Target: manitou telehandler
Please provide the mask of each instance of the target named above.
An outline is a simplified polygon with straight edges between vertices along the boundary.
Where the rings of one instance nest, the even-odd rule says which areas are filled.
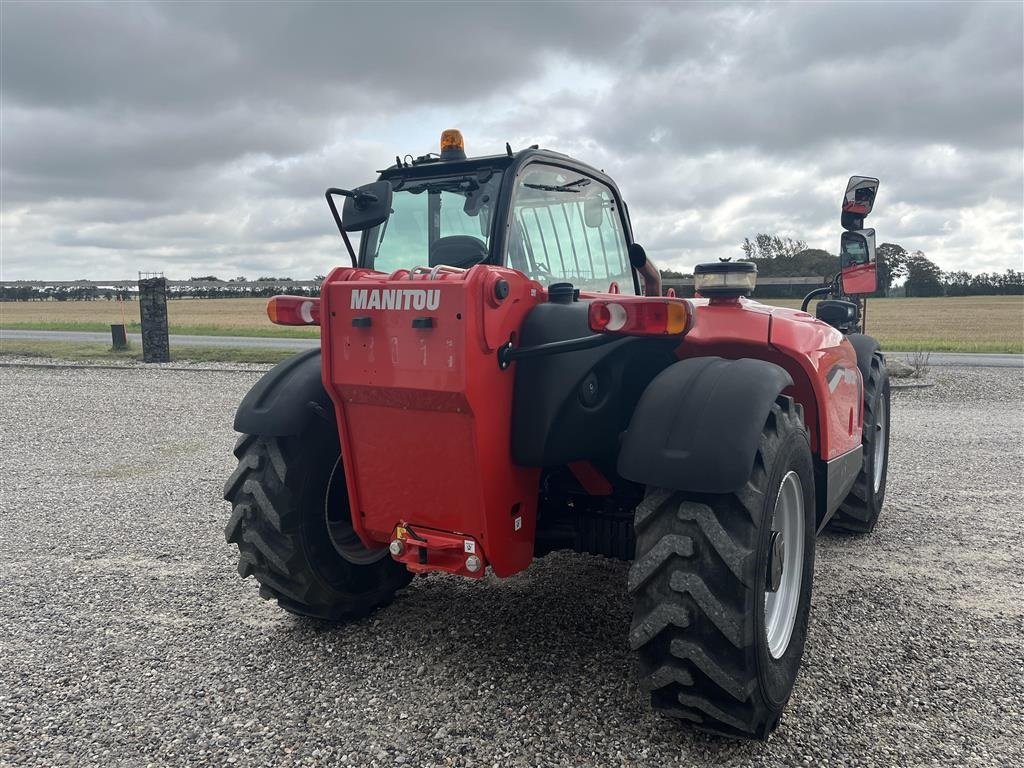
[[[563,154],[536,148],[467,159],[459,132],[445,131],[439,155],[399,158],[373,183],[351,190],[329,188],[326,198],[352,263],[329,273],[318,298],[279,296],[268,301],[269,319],[283,325],[320,325],[321,346],[272,368],[246,395],[235,416],[237,469],[226,483],[225,496],[233,506],[225,537],[240,550],[239,574],[257,579],[261,595],[295,614],[333,622],[360,617],[387,603],[416,574],[509,577],[548,552],[567,549],[632,561],[627,584],[635,610],[628,641],[639,656],[640,681],[655,709],[721,735],[765,739],[778,724],[800,666],[808,623],[816,534],[827,527],[862,533],[874,528],[886,489],[890,390],[883,353],[860,329],[859,297],[875,290],[874,231],[862,229],[878,188],[877,178],[852,177],[842,203],[841,265],[834,282],[806,297],[832,296],[816,304],[816,314],[752,302],[757,269],[751,262],[725,261],[695,267],[693,300],[662,295],[659,274],[634,238],[626,205],[611,177]],[[356,252],[347,233],[361,232]]]

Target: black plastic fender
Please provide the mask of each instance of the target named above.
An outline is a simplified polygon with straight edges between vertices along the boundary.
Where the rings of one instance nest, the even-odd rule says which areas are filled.
[[[758,442],[772,405],[781,391],[794,383],[788,372],[774,363],[753,359],[728,360],[717,357],[700,357],[675,362],[655,377],[645,390],[633,414],[619,453],[618,473],[625,478],[642,484],[701,493],[731,493],[742,487],[750,477]]]
[[[321,353],[319,349],[313,349],[283,361],[267,372],[248,392],[237,409],[234,421],[234,430],[240,433],[279,437],[302,433],[312,417],[325,418],[333,422],[333,405],[322,383],[321,372]]]
[[[880,350],[880,344],[873,337],[858,333],[851,333],[846,335],[846,338],[854,348],[857,358],[857,364],[862,376],[862,380],[866,382],[869,378],[871,361],[874,353]]]

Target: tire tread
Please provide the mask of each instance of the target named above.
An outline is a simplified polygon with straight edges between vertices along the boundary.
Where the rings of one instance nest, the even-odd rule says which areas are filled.
[[[259,593],[264,599],[277,601],[280,607],[294,614],[330,621],[338,621],[363,616],[391,601],[396,590],[409,581],[405,571],[369,589],[341,591],[321,579],[300,540],[301,512],[295,505],[296,494],[286,482],[292,468],[299,459],[290,438],[260,437],[243,434],[236,443],[234,451],[239,461],[238,466],[224,485],[224,498],[233,504],[232,511],[224,530],[225,540],[239,548],[238,574],[244,579],[252,575],[260,585]]]
[[[760,440],[749,483],[737,493],[708,497],[652,487],[636,511],[637,558],[630,569],[627,587],[633,598],[635,617],[629,637],[631,647],[639,654],[640,688],[649,693],[653,707],[665,715],[694,723],[700,729],[735,737],[765,739],[778,722],[778,715],[759,698],[757,676],[751,673],[755,642],[751,600],[762,599],[755,570],[758,531],[768,482],[767,459],[792,430],[805,430],[801,410],[790,397],[780,396],[772,407]],[[688,538],[690,547],[679,545]]]
[[[884,397],[885,393],[883,388],[888,377],[882,353],[876,350],[871,361],[869,378],[864,383],[864,432],[862,442],[864,457],[861,469],[850,491],[828,523],[829,530],[851,533],[869,533],[875,528],[883,500],[875,498],[872,481],[868,471],[870,451],[874,450],[874,432],[868,427],[875,425],[875,397]]]

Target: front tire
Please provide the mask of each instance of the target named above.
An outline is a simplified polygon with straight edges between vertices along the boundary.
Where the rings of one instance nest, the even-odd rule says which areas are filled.
[[[864,417],[862,434],[863,464],[852,488],[828,524],[831,530],[856,533],[868,533],[874,529],[884,502],[888,467],[890,415],[890,382],[883,354],[876,350],[870,362],[869,375],[864,382]]]
[[[639,654],[640,686],[650,693],[652,706],[663,714],[691,722],[698,728],[731,737],[766,739],[778,723],[793,688],[802,657],[809,615],[814,555],[814,480],[810,448],[801,410],[790,397],[780,396],[772,408],[762,432],[750,479],[743,488],[733,494],[698,494],[650,487],[635,516],[636,558],[630,570],[628,587],[634,598],[634,619],[630,634],[630,646]]]
[[[241,436],[233,450],[240,463],[225,485],[224,498],[232,503],[232,513],[224,531],[227,542],[237,544],[240,554],[238,572],[244,578],[252,575],[260,585],[260,595],[294,614],[330,621],[339,621],[363,616],[391,601],[396,591],[410,582],[411,574],[387,555],[387,550],[367,550],[359,541],[352,528],[337,436],[333,426],[316,419],[304,434],[288,437]]]

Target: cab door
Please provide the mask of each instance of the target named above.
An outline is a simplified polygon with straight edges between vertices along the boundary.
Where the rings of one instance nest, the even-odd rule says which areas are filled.
[[[504,257],[505,265],[523,272],[544,285],[567,281],[584,291],[607,292],[613,287],[620,292],[636,293],[636,284],[629,261],[626,212],[615,191],[610,186],[577,169],[535,161],[524,166],[517,175],[513,188]]]

